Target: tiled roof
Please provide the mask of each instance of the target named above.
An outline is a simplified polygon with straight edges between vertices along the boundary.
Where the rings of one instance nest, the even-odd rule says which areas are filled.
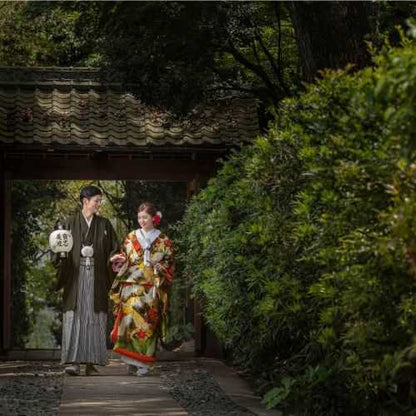
[[[178,120],[168,113],[145,105],[131,93],[124,91],[121,84],[108,78],[103,78],[99,70],[90,68],[19,68],[0,68],[0,143],[53,144],[69,144],[95,146],[198,145],[213,144],[235,144],[252,140],[259,132],[258,121],[255,101],[251,98],[237,97],[217,101],[215,105],[202,107],[193,111],[182,120]]]

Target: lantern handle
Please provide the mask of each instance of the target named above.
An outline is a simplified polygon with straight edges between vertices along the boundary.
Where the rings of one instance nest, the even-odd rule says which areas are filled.
[[[55,222],[54,229],[55,230],[62,229],[66,229],[65,228],[61,220],[59,219]]]

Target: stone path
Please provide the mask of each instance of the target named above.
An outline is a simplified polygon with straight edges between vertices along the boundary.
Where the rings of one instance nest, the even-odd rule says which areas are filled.
[[[102,415],[151,415],[177,416],[181,415],[198,416],[282,416],[275,410],[266,410],[259,397],[255,395],[246,380],[240,377],[236,371],[218,359],[198,358],[191,353],[165,353],[160,356],[155,369],[149,376],[137,377],[128,375],[126,365],[110,353],[110,364],[105,367],[99,367],[100,374],[86,377],[83,371],[81,376],[73,377],[64,375],[63,368],[58,361],[49,360],[32,352],[32,356],[21,359],[6,357],[0,363],[0,415],[11,416]]]
[[[231,415],[236,416],[280,416],[280,412],[273,410],[266,410],[259,397],[254,395],[249,385],[230,368],[219,360],[201,358],[170,362],[159,361],[153,373],[142,377],[128,376],[126,365],[117,359],[110,359],[110,365],[100,369],[100,374],[88,377],[82,375],[77,377],[65,376],[63,394],[59,412],[59,416],[76,415],[148,415],[180,416],[184,415],[209,416]]]
[[[79,416],[86,415],[143,415],[150,416],[155,415],[178,416],[184,416],[189,414],[162,388],[162,380],[157,373],[151,376],[137,377],[127,375],[127,369],[124,363],[114,359],[104,368],[99,368],[100,374],[92,376],[65,377],[63,395],[59,412],[59,416],[75,415]]]

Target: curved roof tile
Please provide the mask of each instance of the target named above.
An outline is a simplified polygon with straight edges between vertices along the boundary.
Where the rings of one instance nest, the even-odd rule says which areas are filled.
[[[218,100],[215,105],[200,107],[181,120],[176,119],[170,114],[153,107],[146,106],[131,93],[122,91],[121,84],[109,79],[103,79],[99,70],[90,68],[0,68],[0,143],[61,144],[96,145],[100,146],[113,145],[121,146],[172,145],[235,144],[250,141],[258,134],[259,130],[255,99],[244,97],[232,97],[226,100]]]

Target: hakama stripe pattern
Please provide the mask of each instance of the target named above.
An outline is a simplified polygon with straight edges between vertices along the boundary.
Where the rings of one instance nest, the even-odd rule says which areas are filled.
[[[94,298],[94,258],[90,259],[90,266],[86,265],[86,258],[81,258],[80,263],[80,267],[76,309],[65,312],[63,318],[63,333],[61,357],[62,357],[62,363],[91,363],[101,365],[107,364],[107,351],[106,347],[107,331],[107,312],[94,312],[94,303],[90,300]]]

